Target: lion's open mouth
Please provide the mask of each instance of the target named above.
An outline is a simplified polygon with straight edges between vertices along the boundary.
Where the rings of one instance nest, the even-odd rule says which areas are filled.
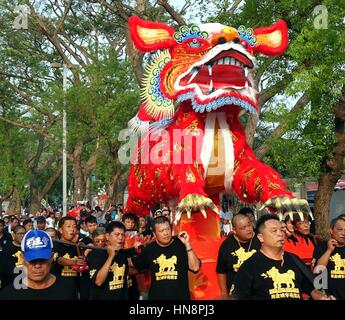
[[[233,88],[234,89],[240,89],[253,86],[248,77],[249,75],[249,70],[253,68],[252,62],[244,55],[234,50],[230,50],[228,51],[222,52],[202,66],[195,67],[186,75],[180,80],[180,86],[185,87],[193,83],[198,85],[204,95],[208,95],[219,89]]]

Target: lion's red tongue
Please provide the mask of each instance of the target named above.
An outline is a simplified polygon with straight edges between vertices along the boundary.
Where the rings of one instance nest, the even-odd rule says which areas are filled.
[[[192,76],[192,73],[189,74],[182,78],[180,83],[182,86],[186,86],[191,83],[197,83],[202,89],[211,87],[210,86],[211,79],[213,89],[218,89],[229,86],[237,86],[241,87],[245,86],[246,80],[243,68],[230,65],[213,65],[210,75],[209,66],[203,65],[199,70],[197,74],[189,84],[188,82]]]

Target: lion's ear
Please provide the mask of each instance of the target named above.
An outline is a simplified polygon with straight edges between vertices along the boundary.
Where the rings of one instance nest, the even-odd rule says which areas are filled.
[[[163,23],[159,23],[147,20],[143,20],[136,16],[132,16],[129,20],[129,25],[131,37],[136,47],[140,50],[145,52],[171,48],[177,44],[173,37],[175,30],[171,27]]]
[[[285,52],[288,45],[288,30],[286,22],[283,19],[272,25],[273,26],[254,29],[254,34],[256,37],[256,44],[253,49],[255,53],[263,53],[261,54],[276,56],[281,55]]]

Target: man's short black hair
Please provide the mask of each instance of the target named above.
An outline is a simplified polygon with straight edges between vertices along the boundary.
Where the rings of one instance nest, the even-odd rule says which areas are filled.
[[[127,213],[122,216],[122,220],[123,222],[128,219],[136,221],[137,217],[134,213],[129,212]]]
[[[35,221],[39,223],[43,223],[46,222],[46,218],[43,216],[39,216],[35,218]]]
[[[19,218],[16,216],[11,216],[10,218],[10,222],[12,222],[16,220],[19,222]]]
[[[251,219],[248,216],[248,215],[240,213],[239,213],[235,215],[234,215],[231,220],[231,225],[236,228],[236,224],[238,219]]]
[[[345,216],[343,219],[342,215],[339,216],[331,220],[330,224],[330,228],[333,229],[334,229],[335,226],[338,221],[345,221]]]
[[[113,221],[109,223],[106,227],[105,232],[109,234],[116,228],[123,229],[121,230],[125,231],[125,227],[123,223],[119,221]]]
[[[86,225],[88,223],[97,223],[97,220],[95,216],[90,215],[85,218],[85,221]]]
[[[249,214],[254,215],[254,212],[252,208],[248,207],[242,207],[238,212],[238,214],[242,214],[246,215]]]
[[[59,221],[58,228],[62,228],[65,222],[68,221],[74,221],[77,225],[77,221],[74,217],[68,216],[66,216],[62,218]]]
[[[274,214],[263,214],[258,220],[256,224],[256,231],[257,229],[258,233],[261,233],[265,226],[265,223],[270,220],[275,220],[280,221],[278,216]]]
[[[31,218],[27,218],[29,219],[24,220],[22,224],[24,227],[28,224],[30,223],[34,223],[33,222]]]
[[[168,223],[171,229],[172,227],[170,220],[165,216],[159,216],[155,218],[154,218],[152,222],[152,231],[155,232],[155,228],[157,224],[161,224]]]

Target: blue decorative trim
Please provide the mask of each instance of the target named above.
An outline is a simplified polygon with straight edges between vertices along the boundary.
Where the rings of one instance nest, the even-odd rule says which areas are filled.
[[[234,97],[222,97],[214,101],[206,103],[207,104],[199,104],[195,99],[195,94],[192,92],[188,92],[179,96],[178,95],[177,102],[179,103],[186,100],[191,100],[193,109],[197,112],[201,113],[205,112],[203,111],[209,112],[213,110],[216,110],[225,105],[235,105],[239,106],[253,114],[257,114],[257,112],[255,108],[249,103],[248,102],[238,98]]]
[[[208,37],[208,33],[205,31],[200,31],[200,29],[196,24],[195,26],[194,24],[189,27],[187,26],[181,26],[178,31],[174,33],[174,38],[178,44],[182,44],[185,40],[192,38],[198,38],[207,39]]]
[[[250,45],[252,47],[254,47],[256,43],[256,38],[254,34],[253,36],[253,29],[249,28],[246,29],[243,25],[241,25],[238,30],[238,32],[242,39],[246,40]]]
[[[171,117],[171,118],[164,119],[154,122],[151,124],[150,125],[150,130],[153,129],[165,128],[166,127],[170,124],[171,124],[174,118],[175,117]]]

